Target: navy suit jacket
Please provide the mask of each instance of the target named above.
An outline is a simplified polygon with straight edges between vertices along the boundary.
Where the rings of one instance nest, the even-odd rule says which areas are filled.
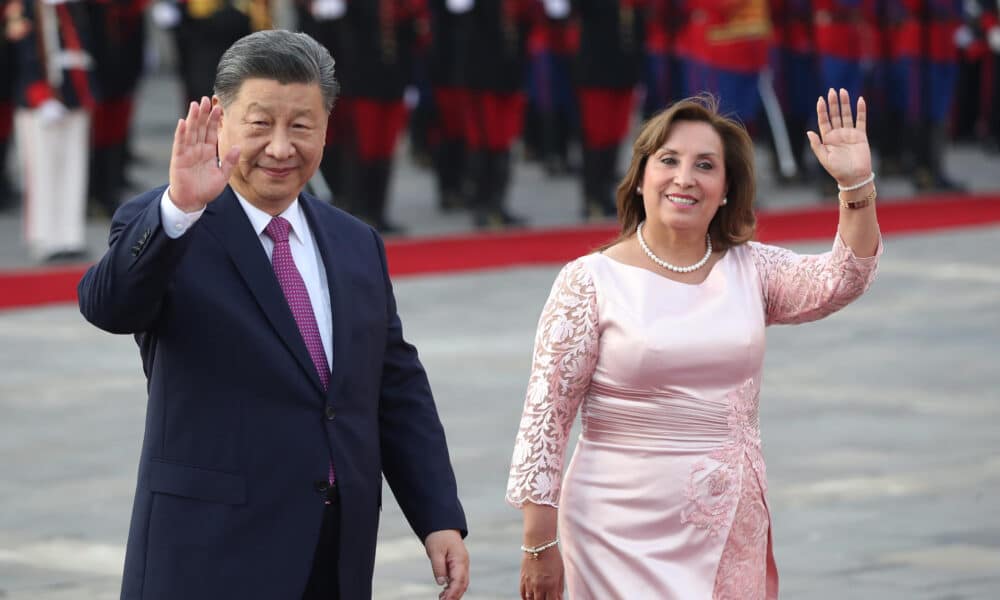
[[[333,321],[333,363],[329,389],[325,392],[264,250],[234,193],[228,187],[182,237],[170,240],[161,227],[159,203],[164,187],[150,191],[121,206],[112,222],[109,251],[79,282],[79,308],[88,321],[109,332],[136,334],[147,382],[148,406],[122,585],[122,599],[300,599],[308,577],[324,511],[323,485],[332,459],[341,501],[340,583],[342,600],[370,599],[383,472],[414,531],[421,539],[434,530],[467,528],[442,428],[417,351],[403,339],[381,240],[371,227],[304,193],[299,199],[323,259],[330,290]]]

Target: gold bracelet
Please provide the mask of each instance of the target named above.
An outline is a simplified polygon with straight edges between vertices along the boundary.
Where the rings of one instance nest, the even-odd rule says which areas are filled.
[[[843,191],[838,195],[840,207],[848,209],[858,209],[866,207],[872,203],[877,196],[877,191],[875,185],[872,183],[872,190],[861,200],[848,201],[843,198]]]
[[[558,544],[559,540],[558,535],[554,540],[537,546],[531,547],[521,544],[521,550],[531,555],[532,560],[538,560],[539,557],[539,553]]]

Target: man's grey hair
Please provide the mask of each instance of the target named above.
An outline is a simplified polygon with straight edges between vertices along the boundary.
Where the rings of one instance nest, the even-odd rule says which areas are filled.
[[[286,30],[266,30],[253,33],[238,40],[224,53],[217,66],[214,91],[223,107],[229,107],[234,102],[244,81],[256,78],[273,80],[282,84],[301,83],[308,84],[317,83],[321,89],[325,110],[329,113],[333,106],[339,87],[335,77],[334,60],[328,50],[307,34],[291,32]]]

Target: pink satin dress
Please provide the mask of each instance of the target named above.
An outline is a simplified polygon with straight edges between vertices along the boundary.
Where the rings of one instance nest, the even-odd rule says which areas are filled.
[[[569,596],[572,600],[775,599],[778,580],[772,552],[765,466],[761,450],[758,405],[767,324],[808,322],[832,314],[862,294],[874,279],[881,242],[876,257],[858,259],[838,236],[830,253],[805,256],[777,247],[752,242],[729,249],[700,285],[683,284],[596,253],[580,258],[562,268],[542,313],[537,332],[532,371],[508,480],[507,501],[518,508],[526,502],[556,506]],[[569,431],[579,410],[583,430],[564,478],[562,470]]]

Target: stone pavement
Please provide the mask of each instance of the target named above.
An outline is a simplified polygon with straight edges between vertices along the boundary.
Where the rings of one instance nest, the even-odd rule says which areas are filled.
[[[763,446],[768,462],[776,555],[784,598],[914,600],[992,599],[1000,597],[1000,402],[996,349],[1000,334],[1000,268],[996,260],[1000,226],[889,238],[878,281],[867,296],[823,323],[771,328],[762,395]],[[0,593],[3,600],[101,600],[117,597],[144,413],[144,388],[137,351],[130,337],[104,334],[85,323],[73,305],[0,312]],[[448,437],[471,530],[472,585],[466,597],[472,600],[515,599],[520,555],[520,514],[502,502],[506,475],[527,379],[535,323],[558,266],[400,279],[395,287],[408,338],[418,346],[430,376]],[[376,570],[377,599],[436,598],[429,565],[387,491]],[[794,248],[821,251],[826,243]]]

